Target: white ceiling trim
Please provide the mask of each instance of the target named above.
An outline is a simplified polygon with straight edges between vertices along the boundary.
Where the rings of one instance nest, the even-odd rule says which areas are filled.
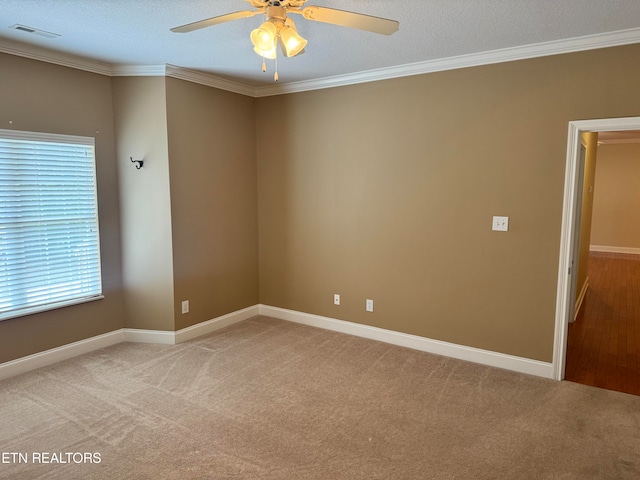
[[[443,71],[533,58],[631,44],[640,43],[640,28],[626,30],[567,39],[517,47],[508,48],[410,64],[373,70],[352,74],[330,77],[322,79],[256,88],[255,96],[260,97],[322,89],[388,79]]]
[[[166,65],[166,75],[173,78],[177,78],[204,85],[244,95],[248,96],[255,97],[255,87],[248,86],[235,82],[208,74],[179,67],[170,65]]]
[[[256,98],[343,86],[415,75],[540,57],[617,46],[640,43],[640,27],[625,30],[568,39],[465,55],[349,74],[307,81],[279,84],[263,87],[253,87],[204,73],[170,65],[132,66],[110,64],[6,40],[0,40],[0,52],[29,58],[109,76],[169,76]]]
[[[112,76],[166,76],[166,69],[164,65],[114,65],[109,75]]]
[[[187,69],[172,65],[156,65],[154,66],[114,66],[111,76],[165,76],[184,80],[248,96],[255,97],[255,88],[242,84],[201,72]]]
[[[99,74],[111,76],[115,67],[111,64],[72,55],[18,42],[2,39],[0,42],[0,52],[64,66]]]

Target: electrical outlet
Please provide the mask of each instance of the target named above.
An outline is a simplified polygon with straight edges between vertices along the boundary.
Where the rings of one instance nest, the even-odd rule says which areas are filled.
[[[181,302],[183,303],[181,304],[182,308],[182,314],[186,314],[189,313],[189,302],[190,301],[186,300]]]
[[[509,217],[501,216],[493,216],[492,230],[495,231],[508,231],[509,227]]]
[[[338,294],[334,294],[334,305],[340,305],[340,295]]]
[[[369,312],[373,312],[374,310],[374,303],[372,299],[367,299],[366,302],[366,311]]]

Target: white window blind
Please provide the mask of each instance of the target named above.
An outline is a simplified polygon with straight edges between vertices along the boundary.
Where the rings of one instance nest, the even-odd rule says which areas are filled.
[[[0,130],[0,320],[98,298],[102,295],[96,189],[94,147],[94,138]]]

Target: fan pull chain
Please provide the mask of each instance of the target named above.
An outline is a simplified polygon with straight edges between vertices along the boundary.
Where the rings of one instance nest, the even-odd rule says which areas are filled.
[[[263,73],[266,72],[267,67],[266,66],[265,58],[263,56],[262,58],[262,71]]]
[[[277,55],[276,53],[275,62],[275,66],[274,81],[277,82],[279,78],[278,73],[278,62]]]

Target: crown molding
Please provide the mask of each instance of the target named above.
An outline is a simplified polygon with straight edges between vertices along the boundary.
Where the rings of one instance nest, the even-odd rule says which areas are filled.
[[[110,76],[166,76],[166,69],[164,65],[114,65],[110,73]]]
[[[36,46],[4,39],[0,41],[0,53],[6,53],[12,55],[68,67],[108,76],[112,75],[113,65],[108,63],[97,61]]]
[[[146,66],[124,65],[115,65],[7,40],[0,40],[0,53],[5,53],[69,67],[109,76],[168,76],[256,98],[330,88],[443,71],[575,52],[640,43],[640,28],[630,29],[560,40],[458,56],[360,72],[352,74],[340,75],[312,80],[257,87],[235,82],[205,73],[171,65],[150,65]]]
[[[240,83],[220,78],[213,75],[172,65],[156,65],[136,66],[130,65],[128,66],[114,66],[111,75],[114,76],[162,76],[180,79],[244,95],[253,97],[255,94],[255,87],[250,87]]]
[[[97,61],[82,57],[55,51],[37,46],[1,39],[0,44],[0,53],[4,53],[90,72],[107,76],[166,76],[181,79],[248,96],[255,97],[255,87],[248,86],[240,83],[231,81],[212,75],[171,65],[118,65]]]
[[[609,145],[630,144],[639,144],[640,142],[640,138],[628,138],[627,139],[623,139],[601,140],[603,141],[598,140],[597,144],[598,146],[605,145]]]
[[[184,80],[216,88],[251,97],[255,97],[255,87],[248,86],[243,84],[200,72],[171,65],[165,65],[166,76]]]
[[[631,44],[640,43],[640,28],[631,29],[554,41],[458,56],[360,72],[352,74],[341,75],[314,80],[288,83],[255,88],[255,97],[262,97],[316,90],[423,74],[506,62],[562,54]]]

